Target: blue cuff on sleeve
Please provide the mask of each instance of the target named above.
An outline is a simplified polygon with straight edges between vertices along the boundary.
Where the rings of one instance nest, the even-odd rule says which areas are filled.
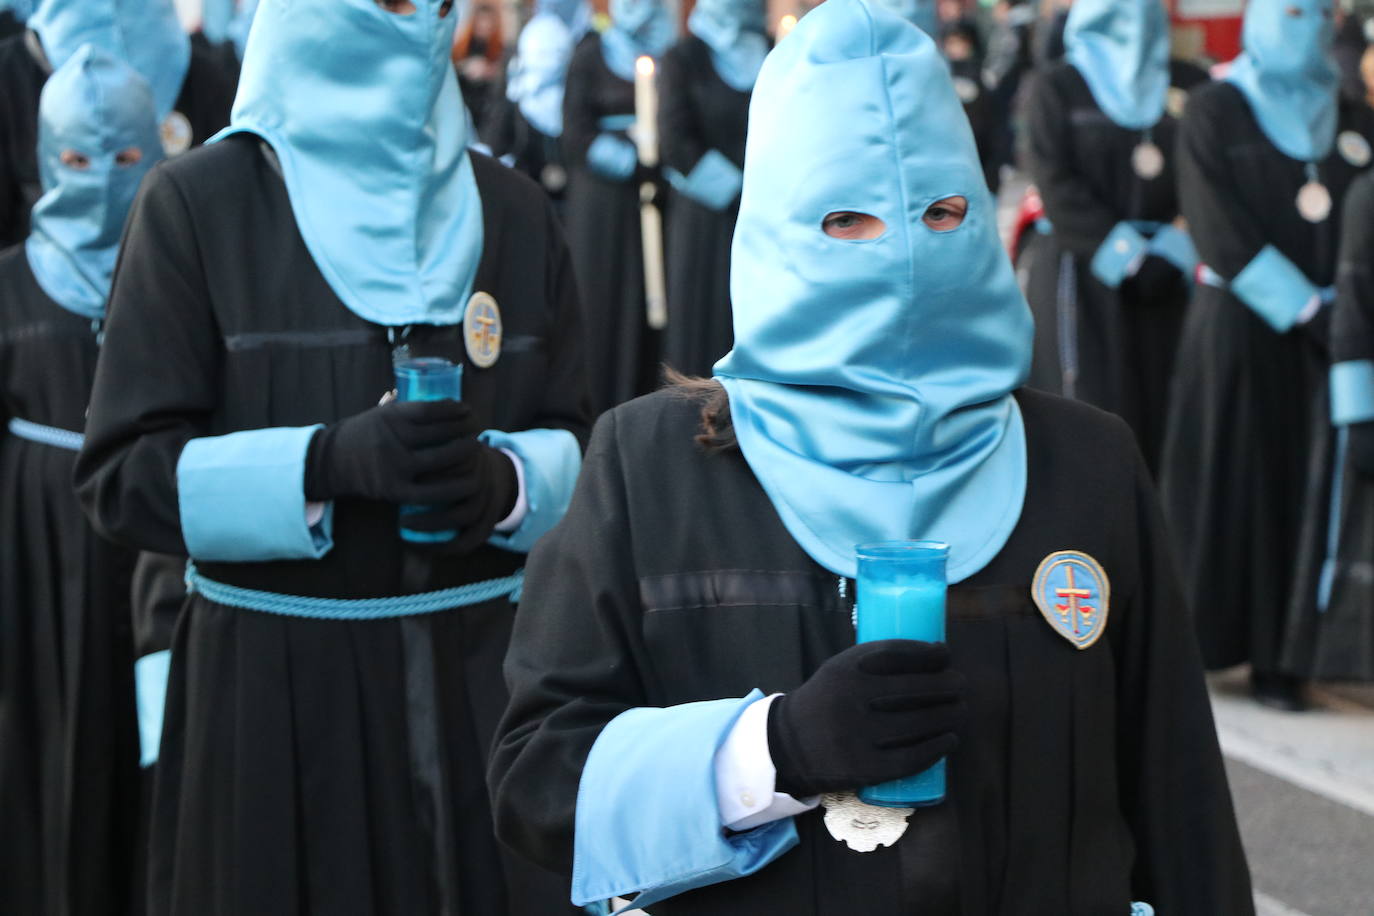
[[[635,145],[625,138],[608,134],[601,134],[591,144],[587,153],[587,162],[591,169],[602,176],[619,181],[624,181],[632,176],[638,161],[638,153]]]
[[[693,889],[753,874],[795,846],[799,840],[792,818],[775,821],[747,832],[728,835],[722,826],[714,779],[714,757],[741,713],[764,694],[756,690],[746,697],[655,708],[632,708],[611,721],[599,735],[584,766],[577,797],[572,902],[578,906],[639,892],[634,905],[641,908]]]
[[[332,548],[332,503],[326,505],[324,516],[316,526],[307,525],[304,489],[305,462],[309,444],[319,426],[296,428],[272,428],[238,432],[222,436],[192,439],[184,448],[176,467],[182,534],[190,556],[199,560],[239,562],[321,558]]]
[[[146,768],[157,762],[164,717],[164,711],[171,657],[171,650],[162,650],[137,659],[134,666],[137,718],[141,756],[140,766]]]
[[[568,509],[581,465],[581,451],[576,437],[564,429],[536,429],[512,433],[490,430],[483,432],[479,438],[493,448],[505,449],[517,455],[523,464],[527,512],[519,527],[508,535],[498,534],[489,539],[489,544],[515,552],[527,553],[537,541],[560,521]]]
[[[1291,329],[1311,301],[1320,291],[1297,266],[1271,245],[1265,247],[1231,282],[1229,290],[1277,332],[1283,333]]]
[[[1131,275],[1147,252],[1149,242],[1135,227],[1126,222],[1117,224],[1098,248],[1091,262],[1092,273],[1102,283],[1112,289],[1118,288],[1126,277]]]
[[[1195,247],[1188,233],[1180,230],[1172,225],[1166,224],[1159,229],[1150,240],[1148,253],[1165,259],[1178,268],[1185,277],[1192,278],[1196,270],[1199,258]]]
[[[668,169],[667,174],[675,190],[708,208],[717,211],[724,211],[739,197],[742,186],[742,171],[722,153],[713,149],[707,151],[688,175],[684,176],[676,170]]]
[[[1331,421],[1334,425],[1342,426],[1374,420],[1374,360],[1354,360],[1334,364],[1330,370]]]

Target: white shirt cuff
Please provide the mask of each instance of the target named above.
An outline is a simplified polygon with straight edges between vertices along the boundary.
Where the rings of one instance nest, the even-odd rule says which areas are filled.
[[[509,449],[500,449],[511,461],[514,467],[517,479],[518,494],[514,507],[509,515],[495,526],[495,532],[499,534],[508,534],[518,529],[524,521],[528,513],[529,508],[526,491],[524,463],[519,456]]]
[[[1295,322],[1296,325],[1304,325],[1310,322],[1321,310],[1324,304],[1319,294],[1313,294],[1307,303],[1297,316]]]
[[[767,726],[769,709],[778,694],[752,703],[740,716],[715,756],[714,764],[717,799],[722,825],[731,831],[746,831],[768,823],[804,813],[815,808],[819,802],[819,798],[799,799],[776,791],[776,771],[767,745]]]
[[[305,517],[307,528],[315,528],[323,520],[327,503],[322,501],[314,501],[305,503]]]

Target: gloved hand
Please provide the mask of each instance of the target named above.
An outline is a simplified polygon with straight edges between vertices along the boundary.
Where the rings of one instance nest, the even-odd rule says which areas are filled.
[[[513,463],[505,453],[476,439],[478,430],[472,428],[459,443],[462,452],[450,470],[459,483],[459,496],[445,504],[432,506],[425,511],[404,516],[404,528],[422,532],[457,531],[458,535],[454,540],[433,544],[438,552],[459,554],[468,553],[485,543],[491,536],[496,525],[510,514],[518,497],[518,480]]]
[[[769,710],[768,745],[777,773],[777,791],[800,797],[864,787],[919,774],[958,746],[957,732],[967,715],[962,676],[948,669],[950,657],[946,645],[894,639],[856,645],[829,659],[799,688],[776,699]]]
[[[451,503],[464,497],[471,487],[455,467],[470,451],[471,408],[457,401],[407,402],[391,401],[325,427],[311,441],[306,462],[305,493],[308,500],[322,501],[340,497],[356,497],[398,504]]]
[[[1123,282],[1123,290],[1137,305],[1149,307],[1157,303],[1164,304],[1178,302],[1185,292],[1185,277],[1174,263],[1160,256],[1151,254],[1146,257],[1134,275]]]
[[[1348,427],[1348,453],[1351,464],[1362,474],[1374,477],[1374,421],[1365,422],[1353,424]]]

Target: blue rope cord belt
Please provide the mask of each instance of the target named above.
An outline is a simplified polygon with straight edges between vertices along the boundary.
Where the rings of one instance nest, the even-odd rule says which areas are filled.
[[[1196,279],[1205,285],[1225,291],[1229,291],[1231,283],[1206,264],[1199,264],[1196,270]],[[1337,291],[1335,286],[1319,287],[1317,291],[1321,301],[1325,304],[1329,304],[1335,300]]]
[[[11,418],[8,423],[8,431],[16,437],[37,443],[73,451],[80,451],[85,437],[82,434],[17,418]]]
[[[250,610],[304,618],[335,620],[372,620],[434,613],[482,603],[503,597],[517,600],[524,576],[523,568],[510,576],[443,590],[388,598],[346,599],[294,596],[250,589],[220,583],[202,576],[192,562],[188,563],[185,580],[189,594],[198,594],[218,604]]]

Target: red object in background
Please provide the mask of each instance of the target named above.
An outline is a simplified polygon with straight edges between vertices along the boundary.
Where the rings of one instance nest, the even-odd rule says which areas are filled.
[[[1035,186],[1028,186],[1019,205],[1007,242],[1010,257],[1013,264],[1017,264],[1029,240],[1029,234],[1036,231],[1036,224],[1044,215],[1043,202]]]
[[[1217,62],[1226,62],[1238,55],[1241,49],[1241,35],[1244,0],[1166,0],[1176,29],[1184,34],[1196,30],[1198,49]]]

